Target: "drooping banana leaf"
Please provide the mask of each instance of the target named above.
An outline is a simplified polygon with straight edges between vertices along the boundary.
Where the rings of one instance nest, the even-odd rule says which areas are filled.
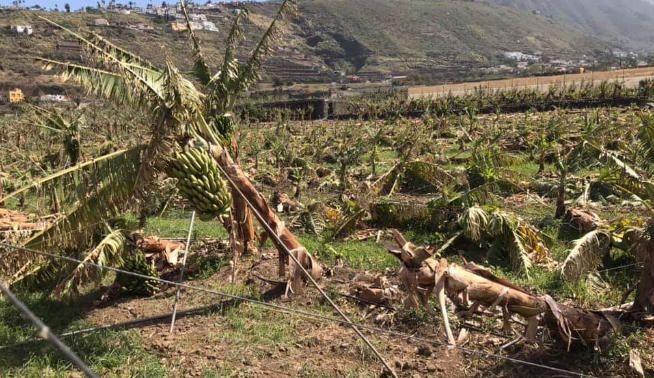
[[[66,170],[19,190],[18,192],[32,192],[35,196],[44,195],[35,189],[47,183],[57,190],[62,190],[68,193],[62,202],[62,214],[47,228],[23,242],[26,247],[52,252],[69,253],[93,247],[94,237],[103,223],[124,211],[134,193],[137,174],[140,166],[142,146],[129,150],[122,150]],[[33,277],[52,278],[64,269],[46,257],[28,253],[14,254],[7,256],[13,263],[4,266],[12,266],[12,271],[1,271],[2,276],[12,278],[8,281],[13,284]]]
[[[94,282],[99,283],[103,275],[101,271],[97,267],[88,265],[88,263],[92,263],[103,266],[110,266],[115,267],[121,265],[123,260],[122,254],[125,246],[126,240],[122,230],[114,230],[104,237],[96,246],[86,253],[81,259],[83,262],[77,265],[57,286],[54,291],[55,297],[70,296],[78,296],[83,285]]]
[[[474,206],[465,210],[459,219],[459,225],[463,231],[464,235],[468,238],[474,241],[481,241],[482,233],[487,229],[489,222],[489,217],[488,213],[478,206]]]
[[[589,273],[597,269],[606,255],[611,250],[611,236],[607,231],[599,229],[589,232],[581,238],[575,241],[573,248],[561,266],[560,271],[564,279],[568,282],[575,282],[585,276]]]
[[[134,191],[141,160],[142,147],[137,147],[132,149],[120,151],[81,165],[75,170],[70,170],[57,178],[67,179],[75,185],[64,186],[63,190],[68,192],[62,217],[47,229],[30,238],[25,244],[33,248],[43,248],[53,246],[64,248],[74,247],[81,248],[88,246],[89,238],[99,225],[123,211]]]

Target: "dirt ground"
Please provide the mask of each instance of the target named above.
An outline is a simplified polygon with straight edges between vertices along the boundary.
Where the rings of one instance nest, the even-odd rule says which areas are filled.
[[[323,322],[272,311],[253,304],[238,303],[193,290],[184,290],[179,310],[206,307],[194,316],[179,316],[173,333],[169,332],[170,318],[135,327],[141,336],[146,350],[157,355],[170,376],[206,377],[211,376],[284,377],[288,376],[321,377],[371,377],[384,376],[381,364],[348,327],[332,322]],[[393,330],[414,337],[408,338],[364,331],[401,377],[417,377],[520,376],[551,377],[553,372],[536,367],[512,363],[486,354],[499,355],[541,364],[575,370],[575,365],[583,364],[578,354],[569,354],[556,347],[523,345],[500,350],[501,346],[514,338],[500,333],[499,318],[463,324],[455,322],[456,329],[467,328],[468,336],[461,349],[445,347],[439,317],[425,314],[415,314],[362,304],[339,294],[349,294],[357,272],[346,267],[333,267],[321,284],[356,323]],[[239,284],[228,286],[230,269],[223,269],[210,277],[189,282],[194,286],[234,292],[284,306],[319,313],[325,316],[336,317],[335,313],[324,302],[316,290],[310,289],[289,299],[281,297],[284,289],[256,277],[274,278],[277,260],[274,251],[266,251],[264,258],[243,262],[238,278]],[[176,289],[169,288],[150,298],[123,298],[98,304],[88,312],[88,321],[98,324],[116,324],[171,312]],[[389,273],[386,277],[395,284],[394,273]],[[617,371],[610,376],[631,376]],[[516,324],[515,330],[521,333],[522,327]],[[470,353],[473,349],[483,354]],[[554,376],[566,376],[555,372]]]

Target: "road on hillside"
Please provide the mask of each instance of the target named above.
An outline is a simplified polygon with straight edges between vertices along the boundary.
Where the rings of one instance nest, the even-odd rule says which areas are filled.
[[[453,95],[463,95],[480,89],[487,90],[522,89],[538,89],[544,92],[548,91],[552,85],[556,85],[560,86],[573,84],[577,85],[590,82],[597,84],[603,81],[613,81],[617,80],[624,83],[627,87],[637,87],[642,79],[649,79],[654,77],[654,67],[639,68],[609,71],[588,72],[581,74],[568,74],[564,75],[532,77],[486,81],[439,85],[435,86],[416,86],[408,88],[408,98],[439,97],[446,96],[451,93]]]

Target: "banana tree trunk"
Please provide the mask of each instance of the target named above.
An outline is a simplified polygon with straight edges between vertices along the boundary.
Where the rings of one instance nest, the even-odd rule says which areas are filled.
[[[637,311],[641,311],[650,314],[654,314],[654,241],[647,241],[645,249],[641,251],[641,257],[643,264],[643,268],[641,272],[640,280],[637,288],[636,297],[634,308]]]
[[[597,345],[613,330],[618,328],[619,322],[606,314],[584,310],[558,304],[549,296],[536,296],[504,279],[496,277],[488,270],[474,264],[461,265],[448,263],[445,259],[438,260],[431,256],[432,252],[427,247],[418,247],[407,241],[396,229],[393,233],[398,248],[387,244],[388,251],[402,262],[403,267],[400,273],[400,278],[408,292],[407,304],[418,306],[418,299],[429,309],[428,296],[435,292],[438,297],[449,342],[454,343],[453,333],[450,327],[445,302],[445,294],[449,297],[457,307],[465,309],[463,313],[469,316],[477,314],[480,308],[485,308],[486,312],[499,306],[503,315],[505,328],[510,329],[509,322],[512,314],[520,315],[527,320],[526,340],[534,341],[541,315],[544,325],[568,345],[575,341],[579,341],[586,345]]]
[[[241,198],[236,190],[232,190],[232,194],[234,209],[234,215],[236,223],[238,241],[241,241],[244,254],[253,254],[257,252],[256,243],[256,235],[251,211],[247,208],[247,203]]]
[[[256,233],[254,225],[252,212],[248,209],[247,204],[234,188],[232,188],[233,208],[232,215],[234,218],[237,241],[240,243],[243,254],[253,254],[257,252],[256,243]],[[233,138],[231,144],[231,149],[234,154],[233,163],[240,167],[239,148],[235,138]]]
[[[632,229],[625,232],[623,238],[623,243],[615,246],[617,247],[636,254],[643,266],[641,272],[639,281],[636,292],[636,297],[632,307],[632,311],[638,313],[654,314],[654,240],[651,235],[651,231],[639,229]],[[654,219],[649,222],[654,225]],[[651,224],[647,229],[652,229]]]
[[[210,152],[212,156],[233,182],[235,187],[245,196],[252,206],[262,217],[264,222],[275,232],[276,236],[280,239],[283,246],[278,244],[275,237],[271,237],[271,239],[279,251],[279,273],[280,277],[286,277],[286,269],[289,259],[283,247],[285,247],[294,254],[306,270],[310,272],[314,279],[319,279],[322,275],[322,268],[308,252],[305,247],[301,245],[295,236],[276,215],[274,211],[270,208],[265,198],[256,188],[244,173],[239,165],[235,163],[226,150],[220,146],[212,145]],[[299,269],[295,268],[292,273],[293,275],[293,286],[297,287],[299,281],[303,278]]]

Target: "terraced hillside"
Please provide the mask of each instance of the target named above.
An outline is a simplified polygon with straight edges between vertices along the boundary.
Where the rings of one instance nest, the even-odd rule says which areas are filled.
[[[566,56],[578,56],[606,46],[592,37],[541,17],[507,8],[476,2],[429,0],[309,0],[303,2],[302,15],[307,33],[307,40],[313,44],[315,51],[329,61],[347,63],[357,68],[377,68],[383,70],[453,69],[492,64],[503,51],[541,51],[546,54]]]
[[[502,52],[509,50],[540,51],[551,56],[577,57],[604,49],[607,45],[595,38],[532,14],[494,5],[462,1],[354,0],[308,0],[301,2],[300,14],[286,29],[286,36],[276,54],[276,60],[269,62],[266,81],[291,82],[314,81],[328,82],[337,78],[335,71],[381,74],[387,73],[424,74],[436,81],[471,78],[476,68],[496,64],[501,60]],[[27,90],[60,85],[47,77],[31,59],[36,56],[62,57],[63,52],[56,47],[64,38],[33,13],[0,11],[0,91],[15,86],[28,86]],[[168,22],[139,15],[51,13],[47,16],[70,27],[85,26],[158,63],[169,59],[184,69],[191,69],[187,37],[182,33],[173,32]],[[214,63],[219,61],[221,48],[233,16],[230,11],[208,16],[220,29],[219,33],[197,32],[207,47],[205,53]],[[273,3],[248,4],[252,16],[246,33],[250,37],[262,33],[274,11]],[[11,24],[28,23],[34,25],[34,35],[30,37],[16,35],[10,29]],[[135,31],[124,26],[142,22],[154,26],[152,31]],[[93,20],[100,17],[108,19],[111,27],[91,27]],[[253,47],[245,43],[239,55],[244,58]]]

